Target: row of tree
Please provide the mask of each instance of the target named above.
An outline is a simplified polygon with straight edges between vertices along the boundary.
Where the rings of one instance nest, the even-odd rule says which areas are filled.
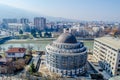
[[[42,35],[42,31],[34,29],[31,30],[31,35],[36,38],[41,37],[43,37]],[[51,31],[49,34],[47,31],[44,33],[44,37],[52,37],[50,36],[52,36]],[[19,31],[19,34],[23,34],[23,30],[21,28]]]

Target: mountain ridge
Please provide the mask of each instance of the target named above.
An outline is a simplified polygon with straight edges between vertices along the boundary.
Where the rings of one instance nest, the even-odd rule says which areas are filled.
[[[17,8],[6,5],[0,4],[0,19],[2,20],[4,18],[24,18],[22,17],[29,18],[31,20],[33,20],[34,17],[43,17],[47,18],[48,21],[78,21],[80,20],[69,19],[60,17],[56,17],[48,16],[41,14],[39,14],[29,11]]]

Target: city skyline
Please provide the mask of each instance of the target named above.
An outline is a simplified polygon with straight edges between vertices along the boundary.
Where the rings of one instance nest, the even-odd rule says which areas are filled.
[[[5,7],[6,6],[11,7],[17,9],[18,9],[18,11],[16,14],[14,11],[15,11],[13,8],[13,12],[11,10],[11,12],[14,13],[15,13],[14,15],[15,17],[19,15],[22,16],[18,13],[21,13],[25,11],[27,11],[24,13],[29,12],[26,14],[30,13],[30,14],[34,13],[34,17],[35,15],[37,16],[41,15],[46,16],[59,17],[71,19],[82,20],[86,20],[90,21],[91,20],[114,21],[120,21],[120,10],[118,9],[119,7],[119,3],[120,1],[116,0],[112,1],[114,0],[108,0],[110,1],[106,0],[107,1],[103,0],[98,0],[100,1],[96,0],[33,0],[35,1],[31,0],[13,0],[15,1],[9,0],[1,0],[0,3],[0,5],[5,5],[1,7],[0,10],[2,10],[3,15],[4,13],[6,14],[7,9],[10,9]],[[5,16],[2,17],[9,17],[9,15]],[[23,15],[24,17],[24,14]]]
[[[93,80],[91,79],[100,80],[110,80],[114,78],[114,76],[120,77],[120,43],[120,27],[120,17],[119,15],[120,11],[118,10],[119,6],[119,1],[115,0],[100,0],[70,0],[31,0],[0,0],[0,75],[1,73],[0,80],[32,80],[50,80],[48,79],[55,80],[84,80]]]

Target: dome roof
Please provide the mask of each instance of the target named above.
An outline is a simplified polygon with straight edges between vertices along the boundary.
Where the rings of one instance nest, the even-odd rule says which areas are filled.
[[[58,38],[56,41],[58,43],[77,43],[77,41],[75,37],[75,36],[70,33],[62,33]]]

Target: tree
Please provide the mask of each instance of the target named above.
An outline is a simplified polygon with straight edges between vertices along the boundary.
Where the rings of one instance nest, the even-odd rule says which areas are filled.
[[[24,24],[24,31],[26,32],[30,32],[31,29],[29,25],[28,24]]]
[[[8,29],[8,24],[6,23],[2,23],[1,26],[3,29]]]
[[[52,33],[50,31],[49,36],[50,37],[52,37]]]
[[[50,33],[46,32],[44,34],[45,37],[51,37],[52,35],[50,31]]]
[[[19,34],[23,34],[23,32],[20,28]]]
[[[31,74],[36,72],[35,66],[33,62],[32,63],[30,66],[29,72],[31,73]]]
[[[116,37],[118,37],[120,34],[120,32],[116,31],[113,36]]]
[[[42,34],[40,30],[39,29],[38,33],[40,36],[41,38],[42,36]]]
[[[36,30],[34,29],[31,30],[31,35],[33,35],[33,37],[36,37]]]
[[[28,54],[32,54],[33,47],[34,46],[28,45],[27,50],[28,50]]]

